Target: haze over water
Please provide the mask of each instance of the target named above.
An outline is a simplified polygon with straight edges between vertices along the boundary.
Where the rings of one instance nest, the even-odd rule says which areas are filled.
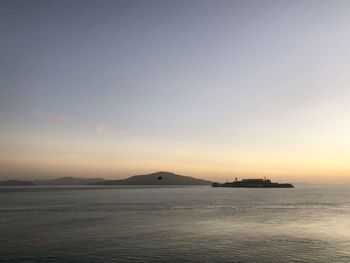
[[[169,188],[147,187],[118,187],[110,189],[103,188],[72,190],[68,187],[54,190],[43,187],[39,188],[5,189],[0,187],[0,262],[201,262],[259,262],[263,263],[284,262],[315,262],[319,263],[340,262],[346,263],[350,261],[350,188],[312,187],[300,187],[293,189],[243,189],[199,187],[173,187]]]

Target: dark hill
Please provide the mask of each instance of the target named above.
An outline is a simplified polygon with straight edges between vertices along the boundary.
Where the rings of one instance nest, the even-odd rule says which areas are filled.
[[[107,180],[99,182],[93,183],[96,185],[211,185],[212,182],[206,180],[198,179],[191,177],[179,175],[173,173],[167,172],[159,172],[145,175],[138,175],[130,177],[126,179],[118,180]]]

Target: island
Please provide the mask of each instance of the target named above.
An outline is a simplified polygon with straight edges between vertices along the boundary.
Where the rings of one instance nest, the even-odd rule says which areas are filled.
[[[178,175],[170,172],[166,172],[160,171],[162,172],[158,172],[144,175],[137,175],[130,177],[126,179],[116,180],[105,180],[98,182],[93,183],[93,185],[149,185],[153,185],[157,186],[164,185],[210,185],[213,183],[207,180],[199,179],[187,176]]]
[[[271,182],[271,180],[265,178],[263,179],[243,179],[240,181],[236,178],[234,182],[218,183],[214,182],[211,187],[229,187],[250,188],[294,188],[293,184],[287,183],[281,183]]]

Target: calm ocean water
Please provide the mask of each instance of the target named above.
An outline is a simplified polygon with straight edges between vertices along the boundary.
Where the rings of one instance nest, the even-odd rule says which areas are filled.
[[[150,188],[130,188],[126,187],[104,188],[71,187],[53,188],[0,188],[0,262],[319,262],[350,262],[350,187],[299,187],[295,189],[241,189],[198,187]]]

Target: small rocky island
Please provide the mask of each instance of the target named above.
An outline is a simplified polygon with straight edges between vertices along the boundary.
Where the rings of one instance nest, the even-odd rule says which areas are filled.
[[[287,183],[281,183],[271,182],[271,180],[264,178],[266,179],[243,179],[239,182],[237,178],[233,182],[219,183],[214,182],[211,187],[230,187],[251,188],[294,188],[293,184]]]

